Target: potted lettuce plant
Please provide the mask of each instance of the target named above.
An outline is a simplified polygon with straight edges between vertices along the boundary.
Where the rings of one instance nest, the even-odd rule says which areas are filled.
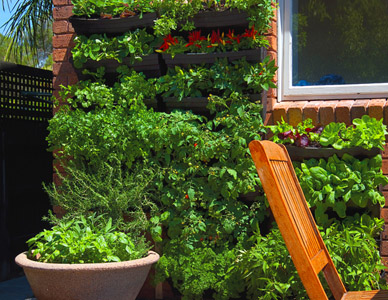
[[[40,300],[49,299],[65,300],[80,299],[107,299],[126,300],[135,299],[144,283],[152,264],[158,262],[159,256],[156,252],[150,251],[143,238],[133,238],[130,234],[121,232],[113,225],[110,217],[106,222],[103,215],[98,216],[94,213],[86,217],[80,216],[72,220],[60,220],[58,224],[28,240],[29,250],[18,255],[15,260],[17,264],[23,268],[35,297]]]

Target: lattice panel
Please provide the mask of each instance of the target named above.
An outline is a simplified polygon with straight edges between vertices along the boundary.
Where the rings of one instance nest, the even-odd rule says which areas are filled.
[[[53,106],[51,101],[52,85],[53,76],[51,71],[43,70],[4,62],[0,62],[0,119],[4,121],[7,120],[22,120],[38,122],[42,122],[46,121],[52,117],[52,108]]]

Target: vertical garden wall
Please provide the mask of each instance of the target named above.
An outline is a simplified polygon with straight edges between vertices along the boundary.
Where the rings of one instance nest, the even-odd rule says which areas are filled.
[[[307,298],[279,233],[272,221],[247,145],[252,139],[261,139],[266,131],[262,119],[262,92],[274,87],[275,63],[264,55],[269,44],[265,34],[269,30],[274,7],[271,0],[231,1],[139,1],[135,3],[105,2],[99,6],[87,1],[73,1],[74,16],[70,19],[77,35],[72,43],[67,18],[71,14],[68,3],[57,4],[54,15],[66,29],[54,39],[54,48],[62,50],[61,62],[54,65],[57,86],[62,83],[58,110],[50,123],[48,140],[59,161],[66,164],[59,169],[72,176],[58,175],[62,184],[52,195],[53,203],[66,211],[64,218],[96,212],[113,218],[115,225],[123,230],[136,228],[138,233],[147,232],[162,254],[156,269],[156,281],[170,283],[173,292],[165,299],[182,296],[186,299],[248,299]],[[379,257],[374,238],[382,224],[371,215],[354,214],[345,222],[342,217],[321,224],[330,249],[336,254],[340,274],[355,273],[351,278],[349,288],[379,287]],[[341,251],[356,252],[357,261]],[[357,262],[352,268],[348,262]],[[349,246],[343,250],[343,243]]]

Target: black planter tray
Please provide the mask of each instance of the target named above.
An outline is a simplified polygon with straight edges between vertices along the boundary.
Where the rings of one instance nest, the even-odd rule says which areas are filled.
[[[105,73],[108,74],[116,73],[116,69],[121,65],[126,65],[132,68],[138,72],[143,72],[146,76],[151,77],[157,77],[161,76],[161,70],[159,62],[159,58],[158,54],[149,54],[151,55],[144,56],[142,61],[131,64],[129,58],[124,58],[122,64],[113,59],[108,59],[99,61],[89,60],[83,64],[83,69],[87,69],[93,71],[100,67],[105,67]]]
[[[181,99],[183,100],[178,100],[178,98],[174,97],[167,97],[162,99],[165,106],[166,112],[170,112],[175,109],[187,110],[191,110],[195,113],[209,113],[209,111],[206,107],[208,103],[208,98],[206,97],[188,97]]]
[[[226,27],[237,26],[246,27],[249,25],[248,16],[247,12],[240,12],[237,10],[226,10],[224,11],[204,11],[197,14],[193,17],[191,21],[193,21],[195,27],[200,28],[213,28]]]
[[[258,62],[261,60],[262,50],[260,47],[260,49],[256,49],[237,51],[226,52],[204,53],[196,53],[176,54],[173,59],[170,54],[164,54],[162,55],[165,62],[168,67],[179,66],[187,66],[190,64],[215,63],[216,59],[223,58],[227,58],[230,62],[235,60],[242,59],[244,56],[247,61],[252,62]]]
[[[304,159],[308,159],[315,158],[317,159],[322,158],[329,158],[335,154],[340,158],[346,153],[351,155],[357,158],[368,158],[373,157],[380,154],[381,150],[377,148],[373,148],[370,150],[365,149],[360,147],[356,147],[338,150],[333,148],[321,148],[309,147],[303,148],[290,145],[286,145],[287,150],[291,159],[293,160],[300,161]]]
[[[69,20],[74,28],[76,33],[86,35],[107,33],[110,34],[121,34],[134,29],[139,28],[149,27],[153,26],[154,22],[157,18],[157,13],[145,13],[141,19],[139,15],[125,18],[114,18],[110,19],[96,18],[88,18],[72,16]]]

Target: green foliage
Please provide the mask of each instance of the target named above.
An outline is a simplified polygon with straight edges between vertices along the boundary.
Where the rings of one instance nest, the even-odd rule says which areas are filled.
[[[269,56],[262,62],[254,65],[250,64],[243,59],[234,62],[231,66],[226,59],[220,59],[215,63],[210,66],[201,66],[194,68],[190,68],[187,70],[177,66],[173,69],[170,69],[167,75],[160,77],[157,81],[157,91],[165,97],[174,96],[181,100],[185,97],[200,97],[212,94],[220,96],[229,97],[232,93],[247,94],[256,94],[271,87],[276,87],[272,81],[276,68],[273,61],[269,61]]]
[[[124,0],[126,1],[118,0],[111,0],[107,1],[101,0],[72,0],[73,8],[73,12],[75,16],[98,17],[103,16],[108,18],[121,16],[122,17],[126,17],[138,14],[142,15],[144,13],[150,12],[154,12],[156,8],[155,5],[158,1],[138,0]]]
[[[365,214],[346,218],[342,223],[336,222],[326,229],[320,228],[321,234],[340,276],[348,290],[365,290],[386,288],[386,284],[380,276],[380,272],[384,269],[375,239],[379,232],[381,232],[384,221],[372,218]],[[266,237],[256,233],[256,242],[252,247],[242,251],[233,265],[234,272],[239,272],[244,279],[249,299],[308,299],[307,295],[294,266],[278,229],[273,229]],[[325,289],[330,296],[330,290],[325,283]],[[322,276],[320,282],[325,282]]]
[[[388,133],[382,119],[378,121],[374,118],[369,117],[368,114],[353,120],[353,126],[346,127],[344,123],[332,123],[326,126],[323,131],[320,138],[320,142],[324,147],[331,146],[336,149],[340,149],[354,147],[361,147],[367,149],[371,149],[375,147],[384,150],[383,146],[385,142],[385,135]]]
[[[189,251],[174,244],[171,244],[165,248],[167,254],[162,257],[157,265],[157,281],[163,281],[171,277],[175,288],[177,288],[182,295],[182,299],[202,299],[203,292],[211,292],[211,299],[229,299],[238,297],[241,292],[243,292],[244,284],[242,277],[236,272],[230,272],[230,267],[236,257],[236,252],[239,247],[233,249],[229,249],[223,245],[217,249],[204,245],[196,247],[193,251]]]
[[[155,167],[148,166],[144,164],[138,164],[132,167],[131,173],[122,171],[122,163],[112,154],[109,158],[110,163],[104,162],[94,167],[76,166],[73,162],[64,167],[66,174],[65,176],[57,172],[58,177],[61,181],[61,185],[57,186],[53,184],[44,188],[50,197],[51,203],[59,206],[67,212],[62,218],[70,220],[94,212],[107,218],[111,218],[113,226],[123,232],[129,232],[131,236],[135,239],[143,235],[148,230],[150,226],[147,214],[154,214],[158,209],[156,204],[160,196],[158,192],[153,188],[154,182],[163,171]],[[51,221],[55,223],[60,222],[51,216]]]
[[[324,159],[317,160],[311,159],[302,163],[294,163],[295,170],[306,198],[310,206],[315,208],[315,215],[317,222],[323,225],[330,221],[327,213],[328,209],[332,209],[341,218],[345,218],[349,200],[354,205],[358,207],[365,208],[369,205],[385,205],[385,199],[378,190],[378,186],[388,184],[388,178],[382,174],[382,159],[380,154],[370,159],[359,160],[348,154],[344,154],[341,160],[335,155],[326,160]]]
[[[99,215],[91,214],[87,217],[81,216],[69,221],[62,220],[50,230],[45,230],[34,237],[27,241],[29,248],[28,257],[41,262],[54,263],[85,263],[116,262],[137,259],[145,256],[148,250],[148,246],[144,243],[144,239],[134,240],[129,235],[118,231],[112,224],[112,219],[106,220],[105,215]]]
[[[104,72],[103,68],[100,68],[96,74],[98,81],[80,81],[74,85],[61,87],[60,96],[64,99],[74,108],[82,107],[83,108],[102,108],[106,107],[111,109],[116,105],[124,107],[129,107],[132,105],[141,105],[143,100],[150,99],[155,99],[156,95],[156,91],[154,83],[156,79],[148,79],[142,74],[129,69],[125,66],[121,66],[117,69],[121,73],[120,81],[115,83],[113,87],[109,87],[102,82],[101,76],[103,76]]]
[[[178,0],[180,1],[170,0],[164,0],[160,2],[159,10],[159,14],[161,16],[155,23],[154,29],[156,34],[163,36],[168,34],[173,30],[180,28],[184,30],[193,30],[194,28],[192,21],[193,16],[200,12],[212,10],[221,11],[229,9],[242,11],[247,13],[248,15],[249,26],[258,30],[260,34],[264,33],[270,28],[271,17],[273,17],[274,12],[273,1],[269,0],[234,0],[216,1],[212,0],[208,1],[194,0],[190,1]]]
[[[81,35],[74,38],[75,45],[72,52],[75,67],[79,68],[90,59],[91,60],[99,61],[105,59],[114,59],[121,63],[122,63],[124,58],[128,58],[130,63],[133,64],[137,61],[142,61],[142,57],[147,55],[153,53],[153,45],[154,37],[144,29],[138,29],[132,32],[128,32],[121,36],[110,38],[105,34],[94,34],[89,37]]]
[[[355,147],[361,147],[365,149],[380,148],[382,151],[385,143],[385,135],[388,133],[382,119],[378,120],[363,114],[362,118],[355,118],[352,125],[347,127],[344,123],[338,123],[332,122],[324,127],[319,125],[314,127],[310,118],[298,124],[295,128],[287,123],[283,120],[276,125],[268,126],[273,134],[272,140],[277,143],[284,144],[288,144],[305,147],[307,146],[324,147],[332,147],[338,150]]]

